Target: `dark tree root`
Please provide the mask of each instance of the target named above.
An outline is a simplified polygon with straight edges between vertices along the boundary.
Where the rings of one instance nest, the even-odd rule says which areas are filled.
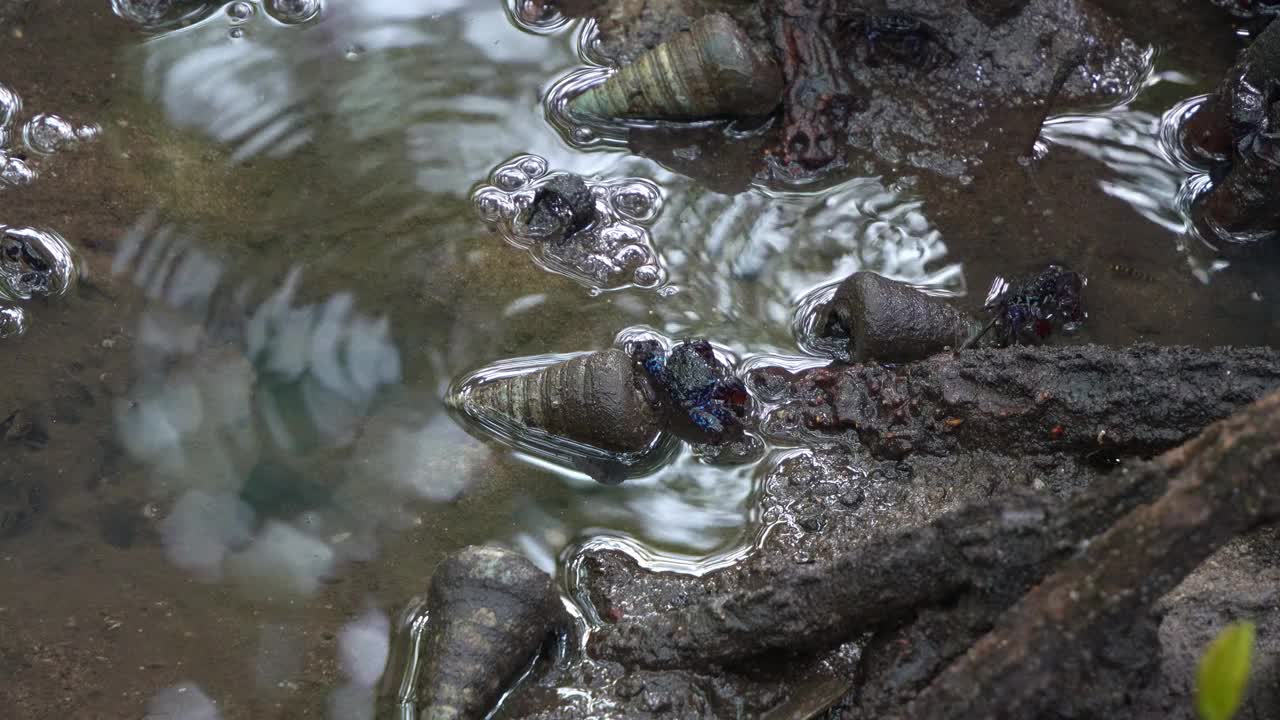
[[[1044,717],[1051,708],[1075,705],[1081,681],[1105,666],[1136,671],[1152,663],[1152,655],[1134,649],[1154,646],[1153,604],[1232,537],[1280,518],[1280,400],[1278,391],[1211,427],[1196,438],[1154,460],[1132,463],[1069,501],[1014,496],[993,505],[969,507],[917,529],[881,537],[832,562],[813,566],[785,566],[752,588],[733,592],[681,611],[608,627],[598,634],[592,649],[596,655],[643,667],[693,667],[742,663],[767,653],[826,650],[865,631],[890,630],[881,646],[909,648],[896,656],[926,663],[893,669],[895,687],[865,687],[855,693],[880,703],[864,717],[940,718],[961,717]]]
[[[1013,496],[994,504],[970,506],[922,527],[880,536],[832,562],[801,566],[787,565],[754,588],[728,594],[685,610],[611,625],[596,636],[594,650],[600,657],[650,668],[696,667],[708,663],[731,664],[775,651],[817,651],[832,648],[864,632],[895,625],[911,618],[919,609],[947,605],[968,591],[1012,603],[1019,594],[1125,512],[1161,494],[1167,480],[1164,464],[1150,463],[1109,475],[1103,483],[1068,503],[1041,496]]]
[[[983,450],[1009,455],[1071,453],[1105,460],[1158,454],[1188,440],[1194,433],[1280,387],[1280,354],[1260,348],[1199,349],[1184,347],[1133,346],[1120,349],[1087,345],[1059,347],[1020,347],[944,353],[920,362],[894,367],[869,364],[808,370],[787,380],[779,414],[809,432],[852,436],[879,458],[900,458],[915,452],[939,456]],[[764,368],[750,378],[757,387],[777,380]]]
[[[1225,421],[1215,424],[1194,440],[1148,464],[1143,472],[1167,477],[1167,490],[1152,504],[1135,507],[1077,556],[1069,560],[1001,617],[996,627],[941,673],[899,716],[921,720],[961,717],[1038,717],[1082,686],[1077,679],[1088,673],[1106,638],[1125,633],[1132,622],[1232,537],[1280,517],[1280,393],[1274,393]]]

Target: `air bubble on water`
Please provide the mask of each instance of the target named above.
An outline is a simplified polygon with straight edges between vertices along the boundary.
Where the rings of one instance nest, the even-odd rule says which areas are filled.
[[[493,179],[496,186],[501,189],[509,192],[518,190],[527,185],[530,179],[526,173],[517,165],[515,166],[504,166],[494,173]]]
[[[560,173],[550,173],[546,159],[533,155],[522,155],[500,165],[490,173],[489,184],[478,187],[472,194],[472,202],[482,220],[494,226],[509,243],[529,251],[536,263],[545,269],[572,277],[591,287],[614,289],[629,285],[651,288],[661,284],[663,276],[651,239],[649,228],[661,210],[662,196],[658,186],[647,180],[631,178],[601,181],[584,178],[595,202],[596,214],[590,225],[568,237],[549,242],[534,235],[526,225],[525,211],[532,206],[540,189]]]
[[[0,128],[7,127],[11,125],[17,115],[20,111],[22,106],[22,101],[19,95],[11,89],[0,83]]]
[[[650,183],[642,181],[628,182],[610,189],[609,199],[614,208],[621,214],[631,219],[639,221],[647,221],[653,219],[660,208],[661,195],[657,187]]]
[[[509,20],[518,27],[528,32],[543,35],[549,35],[566,27],[570,24],[570,19],[557,10],[554,2],[544,1],[540,3],[533,0],[505,0],[505,7]]]
[[[548,165],[546,160],[537,156],[528,156],[518,162],[518,166],[530,179],[536,179],[545,175],[548,169]]]
[[[659,268],[653,265],[643,265],[636,269],[633,275],[633,281],[637,286],[646,288],[655,286],[660,282],[661,276]]]
[[[51,154],[75,145],[78,141],[75,127],[65,119],[57,115],[46,113],[42,113],[31,118],[23,127],[23,139],[28,148],[35,152],[43,154]]]
[[[595,139],[595,133],[591,128],[585,127],[575,127],[571,132],[571,137],[576,143],[585,144],[592,143]]]
[[[76,269],[72,250],[65,240],[55,232],[28,227],[12,227],[0,225],[0,300],[27,300],[39,296],[58,296],[64,294],[74,283]]]
[[[172,0],[112,0],[112,8],[117,16],[144,29],[153,31],[176,27],[195,21],[215,11],[218,5],[210,2],[195,2]]]
[[[486,188],[477,192],[473,196],[473,203],[483,222],[496,223],[502,220],[511,220],[515,214],[515,205],[510,196],[497,188]]]
[[[86,123],[76,127],[75,132],[76,137],[80,142],[85,143],[96,141],[101,135],[103,131],[101,126],[95,123]]]
[[[27,326],[27,314],[21,307],[11,306],[0,306],[0,339],[20,336],[25,333]]]
[[[242,23],[252,18],[255,12],[254,6],[248,2],[241,1],[234,2],[227,6],[226,13],[233,24]]]
[[[347,46],[344,52],[344,58],[349,61],[357,61],[367,52],[363,46],[356,44]]]
[[[269,0],[267,7],[268,14],[281,23],[293,25],[305,23],[317,17],[322,11],[322,0]]]
[[[37,171],[21,158],[9,157],[0,154],[0,185],[19,186],[31,185],[37,178]]]
[[[234,27],[229,30],[228,35],[231,39],[236,40],[241,39],[246,36],[245,29],[241,27]]]

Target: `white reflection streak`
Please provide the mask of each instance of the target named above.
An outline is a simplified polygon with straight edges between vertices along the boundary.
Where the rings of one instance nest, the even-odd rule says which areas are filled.
[[[386,613],[376,608],[367,611],[359,617],[343,626],[337,637],[338,665],[349,681],[331,691],[328,702],[330,720],[366,720],[373,717],[376,694],[375,688],[385,668],[389,658],[391,625]]]
[[[1104,193],[1129,205],[1140,215],[1160,227],[1179,235],[1185,232],[1185,224],[1178,211],[1176,201],[1179,188],[1188,175],[1171,162],[1160,145],[1159,118],[1147,113],[1130,111],[1117,111],[1097,116],[1062,116],[1046,122],[1042,132],[1043,138],[1052,144],[1068,148],[1106,165],[1118,177],[1099,179],[1099,187]]]
[[[160,101],[170,122],[177,127],[197,129],[222,142],[235,145],[231,161],[239,162],[261,153],[271,157],[283,157],[312,137],[301,107],[302,97],[290,69],[300,63],[295,52],[287,55],[272,47],[246,39],[242,42],[213,44],[192,48],[184,32],[148,42],[143,48],[148,54],[144,67],[144,91],[150,97]]]

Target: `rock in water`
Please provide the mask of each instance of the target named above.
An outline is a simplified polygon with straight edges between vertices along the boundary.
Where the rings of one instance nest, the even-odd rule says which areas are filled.
[[[647,379],[637,369],[630,356],[617,348],[575,357],[529,373],[487,380],[465,389],[461,397],[452,401],[473,417],[487,418],[526,429],[535,429],[610,452],[639,453],[650,448],[664,426],[646,392]]]
[[[872,360],[891,363],[921,360],[949,348],[957,349],[983,331],[981,322],[960,312],[942,299],[927,295],[909,285],[869,272],[856,272],[841,283],[833,299],[822,311],[827,317],[819,324],[819,332],[827,338],[847,338],[850,358],[858,363]]]
[[[587,91],[572,100],[569,106],[577,112],[602,118],[639,118],[657,120],[686,120],[765,115],[777,108],[781,101],[783,86],[782,74],[772,57],[764,55],[737,23],[726,15],[716,13],[700,19],[690,30],[646,52],[633,63],[622,68],[602,84]]]
[[[571,174],[556,175],[539,189],[524,216],[524,222],[531,237],[550,242],[561,242],[588,226],[595,220],[596,214],[595,200],[590,188],[582,177]]]
[[[419,720],[479,720],[485,717],[530,663],[548,637],[564,620],[563,608],[551,577],[542,572],[521,555],[495,547],[471,546],[449,555],[434,571],[428,596],[429,626],[423,649],[424,666],[421,678],[421,708]]]

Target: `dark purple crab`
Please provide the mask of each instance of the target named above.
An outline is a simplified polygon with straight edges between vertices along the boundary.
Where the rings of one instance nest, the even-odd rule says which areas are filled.
[[[1056,331],[1073,331],[1086,318],[1081,296],[1086,280],[1080,274],[1055,265],[1051,265],[1042,272],[1017,284],[1012,284],[1000,276],[994,280],[984,307],[993,316],[987,329],[994,333],[993,343],[1001,347],[1016,344],[1036,344],[1044,341]]]
[[[659,394],[657,401],[664,406],[670,419],[672,432],[690,442],[720,444],[741,439],[746,431],[743,422],[748,413],[749,396],[743,382],[715,357],[712,346],[706,340],[691,340],[680,343],[666,353],[659,342],[652,340],[630,342],[625,349],[652,380]]]

